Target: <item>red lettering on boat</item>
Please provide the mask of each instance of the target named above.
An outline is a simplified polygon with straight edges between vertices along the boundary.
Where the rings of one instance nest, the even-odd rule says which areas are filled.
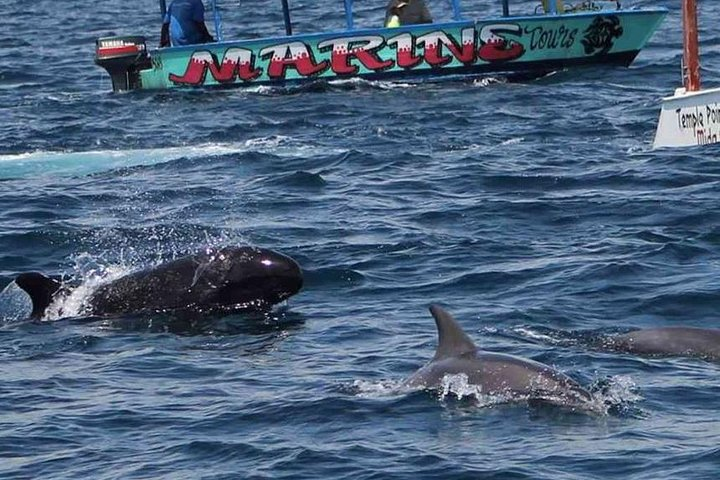
[[[461,44],[458,44],[453,38],[443,31],[432,32],[418,37],[417,44],[424,44],[424,57],[428,64],[434,67],[446,65],[452,61],[453,57],[465,65],[472,64],[475,60],[475,51],[474,28],[464,28],[461,33]],[[452,56],[444,55],[443,48],[445,46]]]
[[[399,67],[406,69],[410,69],[421,63],[423,59],[421,56],[415,55],[415,44],[414,37],[408,33],[404,33],[388,40],[387,44],[390,46],[394,45],[397,51],[396,62]]]
[[[311,50],[308,46],[301,42],[291,42],[284,44],[276,45],[262,49],[259,55],[264,59],[269,59],[269,65],[267,71],[268,76],[272,79],[285,78],[286,74],[287,68],[295,68],[299,75],[306,77],[316,75],[322,72],[328,68],[329,62],[325,60],[316,63]]]
[[[230,48],[225,52],[222,62],[218,62],[216,58],[210,51],[205,50],[193,52],[185,72],[181,77],[171,73],[168,79],[174,83],[192,85],[204,85],[208,70],[210,71],[212,78],[219,83],[229,83],[235,81],[237,77],[245,81],[250,81],[261,75],[262,70],[254,68],[254,56],[251,50],[240,48]]]
[[[523,44],[511,39],[505,38],[505,34],[521,36],[522,32],[521,28],[517,25],[513,24],[495,24],[493,25],[487,25],[482,28],[479,35],[481,43],[478,53],[479,58],[488,62],[495,62],[515,60],[523,55],[525,51]]]
[[[394,60],[384,60],[378,56],[377,51],[384,46],[384,38],[380,36],[368,36],[366,37],[352,37],[330,40],[319,43],[318,47],[321,52],[331,48],[331,68],[334,73],[339,74],[356,74],[359,70],[359,66],[351,64],[351,60],[355,58],[366,68],[373,71],[381,71],[394,66]]]

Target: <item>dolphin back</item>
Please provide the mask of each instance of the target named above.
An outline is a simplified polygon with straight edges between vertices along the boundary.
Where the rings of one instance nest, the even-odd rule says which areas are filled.
[[[21,274],[16,277],[15,282],[18,286],[30,296],[32,304],[31,318],[38,319],[43,316],[48,306],[52,303],[54,296],[61,288],[61,283],[42,274],[37,272],[30,272]]]
[[[547,365],[532,360],[501,353],[479,351],[474,343],[449,313],[437,305],[432,305],[430,309],[438,329],[438,345],[434,358],[408,378],[404,383],[410,387],[438,388],[445,377],[449,375],[464,375],[468,383],[479,387],[484,394],[503,395],[510,399],[518,398],[544,400],[564,405],[583,405],[592,400],[592,396],[576,382],[562,373]]]
[[[609,345],[610,349],[639,354],[661,356],[682,356],[697,357],[712,360],[720,360],[720,330],[688,327],[663,327],[637,330],[610,339]]]
[[[202,302],[212,288],[203,274],[204,258],[198,255],[185,257],[151,268],[129,274],[102,286],[93,292],[87,302],[93,314],[113,315],[145,311],[169,311],[184,308],[190,308]]]

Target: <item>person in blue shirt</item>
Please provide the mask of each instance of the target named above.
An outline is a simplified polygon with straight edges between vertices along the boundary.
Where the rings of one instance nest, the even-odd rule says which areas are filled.
[[[172,0],[168,8],[162,25],[160,47],[188,45],[213,42],[214,38],[210,35],[204,22],[204,8],[202,0]]]

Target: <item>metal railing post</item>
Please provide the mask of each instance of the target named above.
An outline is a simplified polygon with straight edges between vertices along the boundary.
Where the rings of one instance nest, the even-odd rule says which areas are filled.
[[[292,27],[290,15],[290,9],[288,0],[282,0],[283,11],[285,26],[286,36],[292,36]]]
[[[352,30],[354,28],[353,17],[353,0],[344,0],[345,8],[346,22],[348,30]]]
[[[211,4],[213,12],[215,32],[217,38],[216,39],[217,42],[222,42],[223,38],[221,27],[221,21],[219,12],[217,8],[217,4],[216,0],[211,0]]]

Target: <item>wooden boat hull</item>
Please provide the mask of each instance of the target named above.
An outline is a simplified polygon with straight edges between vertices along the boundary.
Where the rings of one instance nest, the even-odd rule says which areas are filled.
[[[636,10],[611,10],[574,14],[503,17],[475,22],[467,21],[409,26],[391,29],[353,30],[339,32],[237,41],[160,49],[148,52],[151,68],[140,69],[133,87],[141,89],[161,89],[228,86],[284,85],[326,79],[362,78],[369,80],[423,80],[454,76],[468,76],[496,73],[547,71],[583,65],[630,65],[667,14],[666,8]]]

